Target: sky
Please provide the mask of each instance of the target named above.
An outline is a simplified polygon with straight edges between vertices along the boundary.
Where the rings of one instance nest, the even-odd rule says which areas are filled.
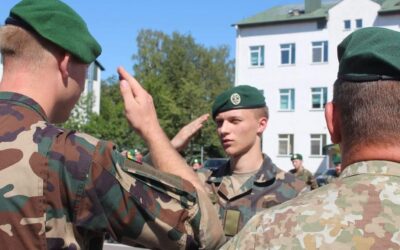
[[[140,30],[145,29],[157,30],[169,34],[175,31],[186,35],[191,35],[197,43],[209,47],[216,47],[222,45],[229,45],[231,58],[235,56],[235,40],[236,32],[232,24],[236,23],[243,19],[259,13],[274,6],[292,3],[301,3],[305,0],[200,0],[196,1],[186,0],[69,0],[63,0],[84,18],[92,34],[102,46],[103,51],[98,59],[105,69],[102,73],[102,80],[115,75],[117,66],[124,66],[132,75],[133,61],[131,56],[137,52],[136,38]],[[16,0],[1,0],[0,7],[0,22],[4,25],[4,21],[9,14],[9,10],[19,1]]]

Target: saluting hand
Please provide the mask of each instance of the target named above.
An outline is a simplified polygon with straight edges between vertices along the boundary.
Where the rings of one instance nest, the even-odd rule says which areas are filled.
[[[161,128],[158,121],[156,111],[154,105],[152,96],[143,88],[137,80],[133,77],[122,67],[118,67],[118,72],[120,76],[120,90],[124,101],[125,113],[126,117],[133,128],[146,140],[151,135],[157,134]]]

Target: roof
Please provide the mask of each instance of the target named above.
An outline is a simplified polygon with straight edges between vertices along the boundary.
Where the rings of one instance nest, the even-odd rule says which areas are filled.
[[[321,8],[309,13],[304,13],[304,3],[285,5],[273,7],[255,15],[244,19],[234,24],[241,27],[262,25],[269,24],[285,23],[290,22],[299,22],[317,20],[327,20],[328,14],[329,9],[336,5],[341,0],[328,0],[326,1],[322,1]],[[400,12],[400,0],[372,0],[382,6],[378,14],[391,14],[395,12]]]
[[[95,65],[97,65],[101,70],[102,71],[106,70],[105,69],[101,63],[97,60],[95,60]]]
[[[381,5],[381,9],[379,12],[379,14],[385,14],[400,13],[400,0],[385,0],[387,1],[383,1],[383,2]]]

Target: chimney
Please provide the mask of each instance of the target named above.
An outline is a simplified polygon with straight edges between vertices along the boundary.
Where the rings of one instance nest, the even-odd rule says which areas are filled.
[[[305,13],[309,13],[313,12],[318,9],[321,8],[321,0],[305,0]]]

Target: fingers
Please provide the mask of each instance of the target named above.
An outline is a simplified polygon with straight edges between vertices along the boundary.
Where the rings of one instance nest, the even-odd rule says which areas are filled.
[[[125,80],[128,84],[132,91],[132,95],[135,97],[142,94],[145,90],[143,88],[136,79],[132,76],[122,67],[118,67],[117,71],[120,77],[120,81],[121,83]]]
[[[207,114],[204,114],[197,118],[196,121],[198,122],[202,125],[208,120],[209,116],[208,112]]]
[[[202,127],[209,117],[209,114],[204,114],[199,117],[195,119],[195,120],[188,124],[191,129],[190,133],[194,133],[196,132]]]
[[[133,96],[132,91],[127,80],[121,80],[120,83],[120,90],[124,103],[125,109],[127,112],[127,107],[131,107],[136,104],[136,102]]]

